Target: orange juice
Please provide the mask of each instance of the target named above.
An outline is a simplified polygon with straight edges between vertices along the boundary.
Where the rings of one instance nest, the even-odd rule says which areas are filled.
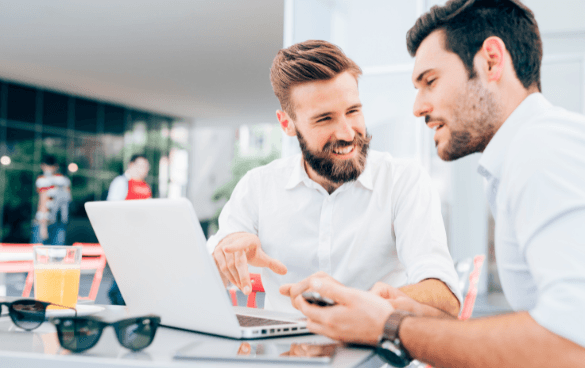
[[[77,302],[79,288],[80,274],[80,270],[79,266],[69,265],[36,265],[34,272],[35,299],[69,307],[75,307]]]

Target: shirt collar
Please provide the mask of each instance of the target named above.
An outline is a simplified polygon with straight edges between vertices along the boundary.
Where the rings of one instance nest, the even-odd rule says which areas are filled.
[[[302,182],[308,186],[312,185],[308,183],[314,182],[309,178],[304,166],[304,161],[301,154],[299,155],[295,165],[294,164],[293,170],[285,187],[285,189],[291,189],[295,187]],[[372,170],[368,164],[369,160],[367,160],[364,170],[358,178],[357,181],[361,183],[366,189],[373,190],[373,185]]]
[[[512,113],[494,135],[486,147],[479,161],[478,173],[486,177],[491,176],[500,179],[501,169],[509,146],[516,134],[523,125],[531,120],[531,117],[536,116],[546,109],[552,106],[544,97],[541,93],[534,93],[526,97],[522,102]]]

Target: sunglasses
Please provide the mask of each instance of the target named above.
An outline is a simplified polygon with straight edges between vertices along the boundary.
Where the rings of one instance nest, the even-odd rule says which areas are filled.
[[[77,312],[75,308],[63,306],[57,304],[29,299],[25,299],[12,302],[0,302],[0,313],[3,306],[7,306],[9,315],[15,325],[25,330],[29,331],[38,328],[46,319],[46,310],[48,306],[55,306],[63,308],[71,309],[75,312],[75,316],[77,316]],[[1,312],[0,315],[4,315]]]
[[[153,315],[148,315],[143,317],[131,318],[125,319],[110,323],[104,321],[96,317],[53,317],[49,321],[56,326],[59,343],[62,347],[73,352],[82,352],[95,346],[99,340],[105,327],[112,326],[121,345],[131,350],[136,351],[146,348],[152,343],[157,329],[160,324],[160,317]]]

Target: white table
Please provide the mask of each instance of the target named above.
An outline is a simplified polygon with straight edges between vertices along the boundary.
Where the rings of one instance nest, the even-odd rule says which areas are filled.
[[[31,261],[33,260],[33,256],[32,252],[22,252],[18,253],[8,252],[0,252],[0,262],[17,261]]]
[[[9,317],[1,317],[0,322],[0,367],[5,368],[14,368],[42,366],[44,368],[57,368],[80,367],[89,368],[122,367],[230,367],[238,366],[255,367],[259,365],[269,367],[333,367],[338,368],[353,367],[376,368],[384,365],[370,350],[356,347],[344,347],[339,350],[331,365],[314,364],[306,365],[288,363],[276,364],[253,362],[203,361],[174,359],[176,352],[180,349],[197,342],[219,340],[223,338],[208,335],[160,327],[152,344],[141,352],[135,353],[123,348],[115,337],[113,328],[107,327],[96,347],[80,354],[73,354],[59,346],[54,326],[47,322],[34,331],[28,332],[15,327]],[[115,306],[106,306],[106,311],[96,314],[107,320],[115,320],[123,318],[127,315],[125,307]],[[324,337],[313,335],[306,335],[279,339],[279,341],[309,342],[324,342],[331,341]],[[0,300],[13,300],[18,298],[0,298]]]

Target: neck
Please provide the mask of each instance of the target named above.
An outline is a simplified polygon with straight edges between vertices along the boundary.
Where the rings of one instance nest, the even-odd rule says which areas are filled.
[[[502,108],[502,115],[500,120],[496,128],[496,132],[509,117],[526,98],[531,94],[540,92],[539,91],[535,84],[527,89],[522,86],[518,80],[518,85],[514,87],[500,93],[501,98],[500,101]]]
[[[334,183],[320,175],[316,172],[309,166],[303,158],[303,164],[306,172],[310,179],[311,179],[320,185],[330,194],[340,187],[344,183]]]

